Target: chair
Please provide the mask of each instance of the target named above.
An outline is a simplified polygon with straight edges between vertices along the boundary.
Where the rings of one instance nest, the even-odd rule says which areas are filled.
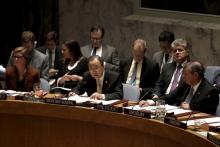
[[[220,94],[219,96],[219,104],[216,110],[216,114],[215,115],[219,117],[220,117]]]
[[[124,99],[137,102],[139,101],[140,93],[140,91],[138,87],[136,86],[135,86],[128,84],[123,83],[122,86],[123,84],[123,99]]]
[[[220,74],[220,66],[207,66],[205,70],[205,74],[204,75],[207,80],[212,84],[214,84],[214,80],[217,75]]]
[[[46,92],[49,92],[50,90],[50,85],[48,81],[42,78],[40,78],[40,85],[42,90]]]

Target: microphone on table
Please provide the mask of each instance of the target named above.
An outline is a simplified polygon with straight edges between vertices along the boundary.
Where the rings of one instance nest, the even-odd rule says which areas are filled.
[[[141,96],[137,103],[138,105],[140,101],[143,100],[146,95],[150,93],[150,91],[146,91],[143,96]],[[134,105],[131,110],[133,110],[135,105]]]

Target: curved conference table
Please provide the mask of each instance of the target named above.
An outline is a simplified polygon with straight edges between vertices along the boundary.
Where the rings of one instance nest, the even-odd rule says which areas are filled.
[[[181,129],[156,121],[123,114],[116,113],[75,106],[68,106],[18,101],[0,101],[0,147],[74,147],[72,146],[81,147],[110,147],[114,146],[127,147],[125,146],[132,147],[144,146],[151,147],[198,147],[215,147],[216,145],[209,141],[204,137],[197,135],[190,131]]]

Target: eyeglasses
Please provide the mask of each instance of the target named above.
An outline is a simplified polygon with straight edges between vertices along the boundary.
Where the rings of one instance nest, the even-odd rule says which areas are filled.
[[[23,57],[24,56],[13,56],[13,59],[19,59]]]
[[[91,38],[92,41],[101,41],[103,39],[101,38]]]

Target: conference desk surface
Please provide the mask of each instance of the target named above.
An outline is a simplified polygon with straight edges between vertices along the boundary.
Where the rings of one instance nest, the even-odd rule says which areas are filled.
[[[79,147],[104,147],[121,146],[135,147],[139,146],[158,147],[213,147],[217,146],[205,138],[189,130],[185,130],[165,124],[156,120],[148,119],[117,113],[110,112],[75,106],[53,105],[54,104],[37,103],[21,101],[0,101],[0,147],[56,147],[71,147],[75,146]]]

